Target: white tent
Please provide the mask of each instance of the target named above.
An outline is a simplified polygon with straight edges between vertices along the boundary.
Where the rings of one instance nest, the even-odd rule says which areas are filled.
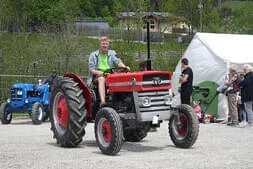
[[[187,58],[189,61],[189,65],[192,69],[194,74],[193,84],[196,85],[203,81],[213,81],[219,84],[223,82],[224,78],[227,73],[229,67],[234,67],[237,71],[242,72],[243,70],[243,64],[248,63],[253,64],[253,35],[224,34],[204,33],[196,33],[183,56],[183,58]],[[173,75],[172,82],[173,86],[172,90],[175,94],[179,94],[177,92],[179,84],[178,80],[181,73],[181,65],[180,60],[177,66]],[[218,114],[218,118],[226,118],[222,115],[227,115],[227,108],[224,96],[219,96]]]

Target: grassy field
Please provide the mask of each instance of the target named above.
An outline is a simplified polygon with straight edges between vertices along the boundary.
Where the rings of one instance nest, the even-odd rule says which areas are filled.
[[[0,74],[9,75],[21,75],[18,77],[0,77],[0,91],[1,89],[0,100],[6,100],[9,96],[9,88],[11,84],[20,82],[25,83],[36,83],[39,78],[50,75],[52,68],[56,68],[59,75],[63,75],[67,72],[72,72],[86,78],[88,74],[88,57],[91,52],[98,49],[98,39],[70,34],[42,34],[20,33],[12,33],[2,32],[0,35],[0,39],[2,51],[0,57],[2,61],[0,65],[2,69]],[[177,43],[173,44],[151,43],[151,52],[153,68],[154,70],[173,71],[181,55],[186,46],[180,46]],[[130,66],[132,71],[138,71],[140,62],[146,59],[147,53],[147,45],[142,42],[128,42],[117,40],[111,40],[110,44],[110,48],[116,51],[118,55],[126,65]],[[24,78],[23,75],[30,75],[30,78]]]
[[[1,36],[2,56],[4,59],[3,63],[5,68],[3,72],[6,74],[18,74],[45,75],[49,74],[52,68],[57,68],[61,74],[70,71],[83,75],[87,75],[88,57],[90,53],[98,48],[98,40],[81,36],[53,34],[39,34],[17,33],[2,33]],[[126,63],[132,67],[134,71],[138,71],[138,64],[136,54],[139,53],[146,54],[146,44],[133,42],[128,43],[123,41],[115,40],[110,43],[110,48],[115,50],[118,52],[118,56]],[[174,51],[179,53],[180,47],[178,44],[173,45],[161,44],[151,44],[151,52],[154,56],[154,63],[160,57],[162,56],[165,61],[161,63],[161,70],[165,67],[170,68],[170,72],[178,58],[171,58],[171,56],[166,56],[165,53],[169,51]],[[171,62],[165,62],[170,59]],[[163,63],[167,65],[162,65]]]

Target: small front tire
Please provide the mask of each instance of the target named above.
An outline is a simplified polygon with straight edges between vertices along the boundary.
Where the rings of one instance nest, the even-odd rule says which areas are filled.
[[[37,125],[42,123],[43,115],[44,117],[43,107],[41,103],[39,102],[37,102],[33,104],[32,111],[32,120],[33,124]]]
[[[117,154],[120,150],[122,146],[123,142],[123,133],[122,124],[119,116],[117,112],[113,109],[108,107],[103,107],[98,113],[95,120],[95,135],[97,144],[99,147],[102,153],[109,155],[113,155]]]
[[[171,139],[176,146],[182,148],[188,148],[192,146],[195,142],[198,136],[199,130],[199,123],[198,118],[195,112],[192,107],[188,105],[183,104],[177,107],[179,115],[172,115],[172,116],[169,121],[169,132]]]

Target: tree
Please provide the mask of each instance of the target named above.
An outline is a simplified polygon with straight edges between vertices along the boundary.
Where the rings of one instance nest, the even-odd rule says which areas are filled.
[[[253,8],[253,4],[252,2],[248,2],[236,7],[232,12],[232,16],[233,14],[234,19],[233,21],[235,25],[238,29],[238,32],[241,33],[247,33],[252,34],[253,32],[253,22],[252,24],[253,16],[252,10]]]
[[[252,24],[253,15],[252,10],[253,6],[253,2],[249,1],[245,2],[240,1],[237,1],[233,2],[228,2],[223,4],[223,6],[220,11],[220,15],[222,19],[222,24],[223,32],[230,33],[243,33],[252,34],[253,32],[253,22]]]
[[[81,16],[88,17],[96,17],[96,11],[95,9],[97,8],[94,8],[94,3],[92,3],[92,0],[81,0],[83,1],[79,1],[79,5],[81,10]]]
[[[217,23],[219,20],[218,13],[214,10],[213,5],[213,1],[211,0],[168,0],[167,4],[166,5],[169,11],[177,15],[182,17],[183,21],[187,23],[189,27],[195,28],[196,29],[200,29],[200,27],[207,28],[210,24]]]

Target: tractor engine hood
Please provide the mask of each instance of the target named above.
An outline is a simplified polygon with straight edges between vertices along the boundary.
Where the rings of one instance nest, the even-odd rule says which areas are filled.
[[[143,71],[145,72],[127,73],[114,73],[107,76],[106,81],[106,85],[108,88],[110,93],[115,92],[122,92],[143,91],[164,90],[168,90],[172,88],[171,79],[171,73],[169,72],[155,71]]]

